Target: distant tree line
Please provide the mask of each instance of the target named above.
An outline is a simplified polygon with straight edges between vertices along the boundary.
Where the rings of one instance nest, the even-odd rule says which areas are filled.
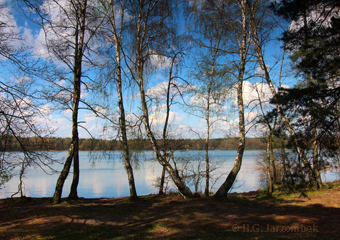
[[[20,140],[25,143],[27,147],[30,151],[67,151],[71,141],[71,138],[63,138],[53,137],[49,138],[27,137]],[[123,151],[123,145],[120,140],[89,139],[88,139],[80,138],[79,141],[79,151]],[[174,140],[169,140],[168,145],[177,146],[177,150],[205,150],[205,139],[172,139]],[[209,140],[209,150],[237,150],[238,138],[217,138]],[[152,146],[147,139],[132,139],[128,140],[132,151],[152,151]],[[245,150],[266,150],[266,138],[246,138]],[[13,137],[8,137],[5,148],[3,140],[0,144],[0,148],[9,151],[21,151],[20,142]],[[275,138],[273,142],[273,148],[281,148],[281,139]],[[162,141],[158,140],[159,144],[162,145]],[[288,141],[286,141],[287,145]]]

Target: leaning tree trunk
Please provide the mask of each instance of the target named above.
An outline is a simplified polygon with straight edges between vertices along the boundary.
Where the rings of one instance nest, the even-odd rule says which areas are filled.
[[[165,178],[165,168],[164,165],[162,168],[162,172],[160,182],[159,191],[158,195],[161,196],[165,194],[164,190]]]
[[[119,121],[119,127],[123,149],[124,164],[127,174],[130,193],[130,199],[137,200],[138,198],[136,190],[134,178],[133,169],[131,165],[131,160],[128,142],[127,135],[126,118],[123,99],[122,81],[121,60],[122,62],[121,53],[121,46],[123,26],[125,24],[124,19],[125,12],[124,7],[124,0],[122,4],[120,11],[120,17],[118,21],[121,26],[117,26],[116,18],[116,14],[118,9],[115,9],[115,1],[111,0],[108,8],[105,8],[106,12],[106,16],[110,23],[113,34],[115,50],[116,66],[116,76],[117,86],[118,102],[118,106],[120,114]]]
[[[68,198],[74,200],[78,199],[77,188],[79,181],[79,144],[78,127],[77,122],[78,124],[78,111],[80,95],[80,78],[79,80],[75,80],[75,85],[73,97],[74,100],[72,118],[72,136],[73,142],[72,142],[74,150],[73,151],[73,179],[70,190],[70,194],[69,194]]]
[[[151,128],[149,123],[149,119],[146,101],[145,98],[145,94],[142,81],[139,82],[140,92],[142,105],[143,115],[143,120],[146,132],[150,142],[156,155],[156,157],[159,163],[164,167],[171,177],[176,187],[183,197],[189,197],[187,198],[193,197],[193,195],[191,191],[183,182],[181,178],[177,173],[172,167],[169,162],[165,160],[161,153],[155,138],[152,132],[151,133]]]
[[[233,167],[231,171],[228,175],[226,180],[218,190],[214,196],[219,197],[223,197],[227,196],[228,192],[232,187],[236,179],[237,175],[241,168],[244,150],[245,148],[245,122],[244,115],[243,92],[243,79],[245,71],[246,58],[247,52],[247,35],[246,12],[246,0],[241,0],[242,20],[242,40],[240,48],[240,65],[238,78],[237,93],[237,98],[239,117],[239,141],[238,145],[236,158]]]
[[[79,181],[79,141],[78,136],[75,140],[74,147],[73,167],[73,178],[70,190],[70,195],[69,193],[68,199],[76,200],[78,199],[77,188]]]
[[[142,119],[145,129],[148,138],[156,155],[156,158],[160,164],[164,167],[172,179],[179,192],[181,193],[183,197],[193,197],[191,190],[186,186],[179,174],[175,171],[171,165],[164,157],[161,153],[161,151],[157,143],[154,135],[151,129],[149,118],[148,107],[146,101],[145,91],[144,86],[145,82],[144,75],[144,65],[147,60],[147,56],[146,51],[153,48],[152,43],[156,43],[159,39],[157,39],[157,33],[153,36],[149,36],[150,29],[152,33],[158,27],[164,28],[163,21],[167,16],[160,21],[154,16],[158,14],[157,6],[156,6],[158,2],[156,1],[149,5],[148,4],[152,2],[139,1],[137,4],[138,10],[134,13],[136,14],[135,19],[135,63],[134,71],[136,71],[136,75],[134,78],[138,84],[143,115]],[[147,4],[149,8],[147,12],[143,10]],[[154,24],[150,24],[152,19]]]
[[[121,72],[120,61],[120,56],[119,51],[120,51],[117,45],[116,44],[117,66],[117,79],[118,87],[117,87],[119,102],[120,117],[120,121],[119,121],[123,147],[124,161],[125,168],[127,173],[129,186],[130,194],[130,198],[133,200],[137,200],[138,198],[135,186],[133,171],[131,164],[131,160],[130,155],[128,144],[126,126],[124,104],[123,105],[122,83]]]
[[[239,141],[236,158],[234,164],[234,165],[231,171],[228,175],[226,180],[223,184],[218,190],[215,194],[214,196],[219,197],[226,197],[229,191],[232,187],[235,181],[242,164],[242,160],[245,146],[245,128],[244,115],[243,96],[242,92],[243,78],[243,74],[241,79],[239,76],[238,87],[238,98],[239,120],[239,135],[240,133]]]
[[[80,76],[78,76],[80,69],[78,70],[75,75],[73,95],[72,121],[72,138],[70,147],[68,155],[65,162],[64,167],[59,177],[56,185],[56,189],[53,198],[53,203],[60,203],[61,195],[63,186],[66,179],[69,173],[70,168],[72,163],[73,158],[74,173],[73,171],[73,180],[71,185],[71,189],[70,193],[68,197],[70,199],[78,199],[77,191],[77,187],[79,182],[79,144],[78,127],[77,123],[78,119],[78,112],[80,96]]]
[[[191,198],[193,195],[191,191],[184,183],[181,178],[178,174],[173,168],[168,161],[165,160],[161,153],[155,138],[152,132],[150,127],[148,110],[146,102],[144,86],[143,71],[143,63],[142,56],[140,48],[137,52],[137,66],[138,82],[142,107],[143,115],[143,121],[147,135],[155,153],[158,161],[166,170],[169,174],[173,181],[176,187],[183,197]]]
[[[74,157],[74,145],[72,141],[69,150],[68,155],[65,162],[63,169],[60,174],[58,179],[57,182],[54,194],[52,200],[53,203],[57,204],[61,202],[61,198],[63,186],[66,179],[68,175],[71,166],[73,155]]]
[[[169,146],[167,136],[168,125],[169,121],[170,113],[170,108],[171,104],[170,97],[171,85],[173,78],[173,68],[179,52],[177,52],[172,58],[169,74],[168,81],[166,96],[166,113],[165,122],[163,127],[163,131],[162,135],[163,139],[163,150],[162,148],[163,153],[163,157],[166,163],[169,161],[168,150],[169,150]],[[161,178],[160,180],[159,195],[164,195],[165,172],[166,170],[165,165],[164,167],[163,165]],[[173,157],[172,155],[172,159],[174,159]],[[175,172],[177,172],[176,169]]]
[[[267,67],[265,63],[262,51],[262,49],[258,36],[257,31],[257,27],[254,22],[255,22],[254,18],[252,15],[253,29],[253,41],[258,60],[259,63],[263,72],[265,79],[271,90],[273,96],[277,95],[276,94],[276,91],[274,86],[269,75]],[[308,174],[310,178],[314,179],[313,176],[312,168],[305,153],[303,149],[299,147],[298,141],[296,137],[296,134],[294,130],[291,126],[284,113],[280,105],[276,104],[277,109],[284,124],[290,134],[295,145],[298,153],[306,168],[307,168]]]
[[[73,164],[74,168],[73,175],[73,180],[71,186],[70,193],[68,197],[70,199],[78,199],[77,189],[79,182],[79,145],[78,122],[78,114],[79,104],[81,93],[81,85],[82,65],[82,61],[84,48],[85,30],[85,23],[86,17],[87,1],[84,1],[80,11],[79,22],[77,21],[75,36],[75,51],[74,62],[75,60],[74,69],[74,89],[73,93],[72,126],[72,137],[74,140],[74,151]]]

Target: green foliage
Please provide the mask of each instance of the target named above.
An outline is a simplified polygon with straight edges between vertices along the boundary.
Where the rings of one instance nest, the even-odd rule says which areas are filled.
[[[315,138],[313,131],[314,127],[318,129],[317,135],[317,139],[320,149],[325,149],[333,151],[339,150],[338,131],[339,126],[337,125],[338,113],[332,106],[340,94],[340,89],[330,89],[326,87],[315,86],[313,87],[298,89],[283,89],[272,99],[272,103],[276,104],[277,103],[281,105],[284,112],[291,120],[292,125],[296,130],[296,135],[302,140],[300,141],[302,149],[311,149],[310,141]],[[285,129],[284,128],[283,124],[279,130]],[[315,119],[315,121],[311,122],[311,118]]]
[[[280,105],[284,114],[287,118],[295,132],[293,141],[289,142],[291,147],[298,150],[304,164],[300,162],[300,158],[294,161],[286,161],[287,172],[292,174],[291,178],[298,176],[302,182],[306,181],[317,182],[320,187],[321,179],[318,172],[324,167],[334,164],[338,167],[338,162],[333,160],[339,158],[340,140],[339,130],[340,124],[339,118],[340,72],[340,38],[339,34],[340,28],[340,19],[339,14],[340,2],[325,0],[282,0],[272,5],[275,12],[291,22],[290,28],[284,33],[282,38],[285,48],[290,51],[292,61],[297,74],[303,81],[292,89],[281,89],[271,102]],[[278,127],[277,136],[283,136],[289,131],[282,121]],[[313,155],[308,151],[313,149]],[[306,156],[301,156],[302,150]]]
[[[338,81],[340,65],[340,53],[339,46],[340,38],[339,34],[340,26],[340,19],[338,13],[340,5],[339,1],[319,0],[320,1],[310,0],[306,0],[302,1],[298,0],[286,0],[278,2],[274,7],[276,13],[283,16],[289,21],[295,21],[293,27],[286,31],[282,38],[285,44],[285,48],[291,51],[292,55],[292,59],[295,63],[296,67],[301,73],[310,76],[319,83],[324,83],[331,78],[333,78]]]

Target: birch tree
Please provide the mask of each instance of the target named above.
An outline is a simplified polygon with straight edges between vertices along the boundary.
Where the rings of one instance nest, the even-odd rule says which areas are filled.
[[[174,13],[174,8],[178,2],[174,1],[152,0],[144,0],[136,1],[130,0],[128,3],[128,13],[132,18],[130,29],[130,39],[133,47],[129,52],[134,54],[129,56],[129,66],[132,77],[138,86],[141,104],[143,124],[144,124],[146,134],[152,146],[158,161],[164,167],[171,177],[179,192],[185,197],[193,197],[193,194],[161,152],[161,150],[156,140],[156,138],[151,128],[149,112],[146,93],[148,68],[147,67],[148,60],[154,55],[162,52],[162,46],[168,46],[167,43],[174,33],[174,29],[170,28],[171,19]]]
[[[313,157],[313,164],[310,163],[306,154],[303,148],[299,142],[299,136],[296,131],[292,126],[284,112],[280,103],[276,100],[276,105],[277,111],[280,117],[289,133],[299,156],[308,172],[308,181],[310,181],[312,185],[317,186],[319,189],[322,185],[322,182],[319,170],[318,163],[316,139],[316,129],[314,126],[314,136],[312,141]],[[264,21],[266,21],[266,16],[263,12],[269,12],[269,3],[267,2],[263,3],[262,1],[253,1],[250,7],[250,11],[253,33],[253,42],[255,49],[258,61],[260,65],[263,72],[264,77],[271,89],[273,96],[277,94],[272,80],[270,76],[263,55],[263,51],[262,46],[260,39],[259,30]],[[304,17],[304,21],[306,21],[306,17]],[[305,27],[308,24],[304,24]],[[313,119],[312,122],[316,122]],[[309,79],[311,77],[306,77]]]
[[[213,125],[222,120],[226,120],[226,114],[224,110],[226,99],[228,95],[228,86],[231,86],[228,72],[230,67],[220,63],[226,61],[225,55],[228,55],[227,50],[226,43],[229,37],[228,29],[225,24],[223,16],[214,10],[214,7],[207,2],[203,3],[200,1],[192,1],[190,6],[189,13],[193,18],[192,22],[193,26],[189,26],[190,36],[189,40],[195,43],[193,51],[198,52],[197,57],[194,57],[193,64],[188,77],[192,79],[193,88],[192,89],[193,96],[189,104],[188,109],[189,113],[205,120],[206,126],[205,143],[204,147],[205,151],[205,163],[206,167],[205,172],[206,181],[204,195],[209,196],[210,169],[209,150],[209,145],[210,139],[213,133]]]
[[[37,56],[53,62],[55,65],[55,71],[48,74],[42,75],[49,81],[49,85],[53,91],[47,93],[48,98],[55,102],[59,101],[65,103],[64,107],[69,107],[72,113],[72,136],[67,158],[64,165],[57,182],[55,191],[52,202],[56,203],[60,202],[64,182],[68,174],[73,160],[73,179],[69,196],[70,199],[78,199],[77,188],[79,181],[79,135],[78,131],[79,121],[78,119],[79,105],[81,101],[81,85],[85,83],[84,65],[85,59],[87,64],[86,69],[93,64],[89,55],[94,50],[90,47],[94,47],[92,40],[101,23],[94,10],[94,2],[85,0],[81,1],[67,0],[62,1],[46,0],[41,4],[40,1],[27,1],[25,2],[32,10],[37,11],[41,17],[42,29],[38,38],[41,42],[41,48],[36,52]],[[72,88],[67,88],[68,84]]]
[[[115,61],[113,64],[115,65],[115,81],[117,85],[118,102],[119,114],[119,131],[122,142],[123,150],[124,163],[128,178],[130,194],[130,198],[134,200],[138,199],[135,185],[133,171],[131,164],[131,160],[128,142],[127,133],[127,128],[125,111],[123,97],[123,87],[122,64],[123,61],[122,56],[122,44],[123,31],[126,24],[125,22],[128,17],[126,14],[125,1],[115,1],[112,0],[108,1],[101,1],[101,4],[104,11],[105,16],[110,26],[111,31],[112,41],[114,45]]]
[[[227,195],[233,184],[241,167],[245,144],[245,120],[244,115],[243,92],[243,82],[246,68],[247,57],[249,46],[249,41],[250,35],[247,16],[247,5],[245,0],[238,1],[215,2],[209,1],[217,12],[223,16],[225,22],[231,30],[236,40],[236,49],[234,53],[238,53],[237,70],[235,76],[237,79],[236,87],[237,97],[238,114],[239,124],[238,129],[239,137],[236,158],[232,169],[224,182],[217,191],[214,196],[218,197],[222,197]],[[240,15],[240,19],[236,18]]]

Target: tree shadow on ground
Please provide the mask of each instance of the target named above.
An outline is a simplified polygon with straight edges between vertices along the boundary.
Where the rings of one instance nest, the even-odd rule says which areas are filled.
[[[228,238],[247,239],[268,239],[289,238],[293,239],[310,238],[340,239],[338,231],[340,224],[340,208],[327,206],[322,204],[308,204],[309,199],[284,200],[280,198],[273,198],[267,199],[254,196],[232,196],[220,199],[208,198],[182,199],[178,196],[165,197],[145,196],[135,203],[127,198],[117,199],[81,199],[77,201],[64,201],[59,205],[44,204],[44,199],[33,199],[26,203],[12,202],[4,199],[0,205],[0,239],[29,239],[33,238],[64,239],[224,239]]]

